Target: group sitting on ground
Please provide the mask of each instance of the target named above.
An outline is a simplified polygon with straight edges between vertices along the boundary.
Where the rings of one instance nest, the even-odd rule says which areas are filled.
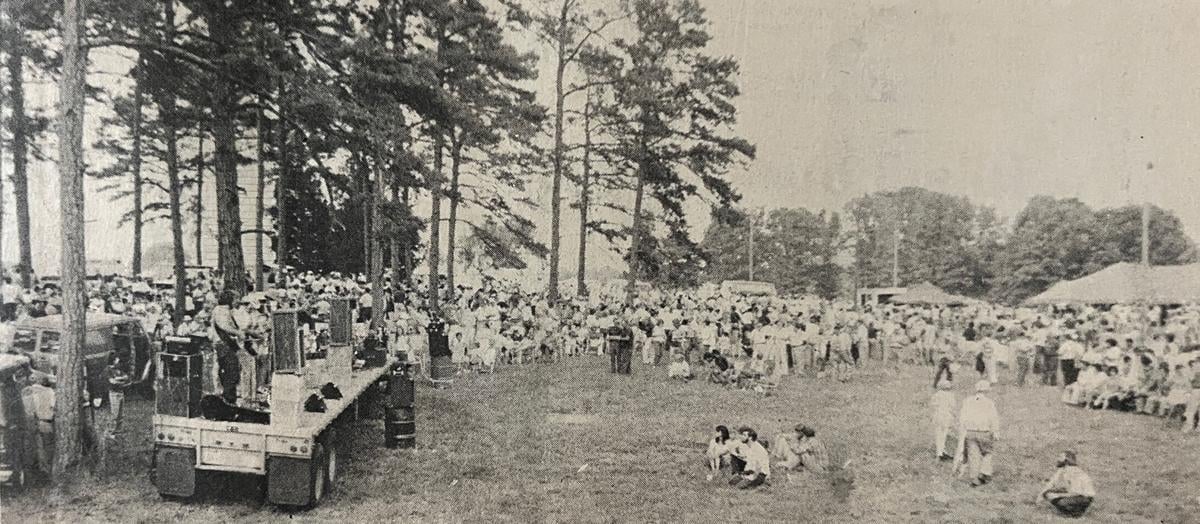
[[[742,489],[752,489],[766,484],[771,474],[771,453],[780,460],[773,466],[785,472],[789,481],[794,473],[808,472],[815,473],[826,473],[829,469],[829,453],[823,442],[817,437],[814,429],[805,425],[797,425],[790,434],[781,434],[775,440],[775,446],[771,448],[765,439],[760,439],[756,431],[749,427],[741,427],[733,438],[725,425],[716,426],[713,438],[709,442],[706,452],[708,471],[707,479],[711,481],[718,475],[729,475],[729,485]]]

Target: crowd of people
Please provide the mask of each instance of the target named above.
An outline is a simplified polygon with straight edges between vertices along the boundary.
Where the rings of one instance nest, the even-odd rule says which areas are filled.
[[[489,279],[474,287],[439,285],[443,302],[435,312],[428,309],[421,280],[388,287],[384,304],[374,304],[370,285],[363,276],[302,272],[289,275],[285,285],[246,295],[236,301],[222,293],[219,273],[199,270],[188,279],[181,323],[175,324],[173,287],[147,279],[113,277],[89,281],[89,310],[137,317],[154,340],[172,336],[220,338],[225,331],[237,334],[235,346],[262,357],[269,353],[270,312],[279,308],[299,310],[307,347],[320,347],[328,337],[327,324],[333,299],[352,298],[356,313],[356,335],[402,349],[416,360],[428,354],[428,330],[445,328],[452,361],[460,373],[492,373],[504,367],[609,353],[612,373],[632,374],[634,360],[640,363],[639,373],[661,374],[665,380],[697,380],[767,395],[789,376],[848,381],[865,365],[891,374],[904,365],[936,368],[932,399],[936,459],[964,464],[975,486],[989,482],[992,429],[983,393],[1000,383],[1022,388],[1033,382],[1061,388],[1061,401],[1074,406],[1125,411],[1181,421],[1184,432],[1200,431],[1200,306],[1135,306],[1032,308],[979,303],[956,307],[936,306],[863,305],[808,297],[746,296],[707,288],[685,291],[645,290],[629,305],[616,287],[552,302],[543,293]],[[765,445],[749,427],[732,434],[720,427],[709,452],[711,475],[725,468],[744,489],[761,485],[771,473]],[[42,281],[25,290],[7,277],[1,289],[0,340],[10,340],[13,321],[57,313],[62,301],[56,282]],[[776,444],[777,470],[824,470],[828,457],[811,427],[801,426]],[[960,410],[951,383],[964,369],[977,373],[976,396],[964,399]],[[956,454],[948,453],[948,438],[957,428],[959,445]],[[233,377],[217,378],[228,389],[236,388]]]

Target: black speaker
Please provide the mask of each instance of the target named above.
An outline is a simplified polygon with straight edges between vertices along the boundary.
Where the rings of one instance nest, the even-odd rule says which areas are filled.
[[[159,365],[160,373],[156,394],[156,412],[161,415],[175,416],[192,418],[200,416],[200,402],[202,395],[202,358],[201,354],[181,355],[163,352],[159,354]]]
[[[162,352],[178,355],[190,355],[199,354],[201,349],[201,345],[195,337],[181,337],[169,336],[164,338]]]
[[[353,323],[355,307],[355,300],[347,298],[336,298],[331,301],[331,307],[329,319],[329,323],[330,343],[337,345],[348,345],[353,343]]]
[[[451,351],[448,342],[448,335],[443,331],[428,331],[428,341],[430,357],[451,357]]]
[[[283,310],[272,313],[272,330],[271,334],[272,344],[271,352],[273,369],[275,372],[298,371],[304,364],[304,353],[302,341],[299,335],[298,313],[294,310]]]

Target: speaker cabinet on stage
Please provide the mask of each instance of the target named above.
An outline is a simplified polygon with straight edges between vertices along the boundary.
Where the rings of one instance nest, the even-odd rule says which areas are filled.
[[[190,355],[199,354],[201,349],[201,342],[202,338],[196,337],[182,337],[168,336],[163,339],[163,343],[162,352],[178,355]]]
[[[330,343],[335,345],[339,344],[350,345],[353,343],[353,328],[355,308],[355,300],[347,298],[336,298],[331,301],[331,306],[329,318],[329,325]]]
[[[436,320],[427,325],[428,344],[429,352],[431,357],[451,357],[451,351],[448,342],[448,336],[443,322]]]
[[[185,355],[162,352],[159,356],[159,375],[156,396],[156,410],[157,414],[192,418],[200,416],[200,400],[202,396],[202,384],[203,360],[200,354]]]
[[[271,351],[273,372],[297,372],[304,366],[304,350],[299,331],[298,313],[294,310],[283,310],[272,313]]]

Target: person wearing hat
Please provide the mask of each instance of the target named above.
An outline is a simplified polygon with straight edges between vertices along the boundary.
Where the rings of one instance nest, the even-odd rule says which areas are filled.
[[[828,451],[824,443],[818,438],[814,429],[806,425],[801,424],[794,427],[796,444],[783,451],[784,461],[777,465],[788,471],[790,476],[790,471],[808,471],[816,473],[825,472],[828,468]]]
[[[244,332],[235,319],[233,311],[235,296],[232,291],[227,290],[222,292],[218,300],[218,304],[212,313],[212,323],[211,332],[217,357],[218,371],[218,378],[222,391],[221,397],[229,404],[235,404],[238,396],[237,390],[241,375],[241,367],[237,351],[241,348],[241,341],[245,336]]]
[[[1037,499],[1044,499],[1054,506],[1060,515],[1073,518],[1081,517],[1090,506],[1096,494],[1092,481],[1086,472],[1078,466],[1076,455],[1073,451],[1068,450],[1060,454],[1056,464],[1057,468],[1054,475],[1047,483]]]
[[[981,486],[991,481],[993,474],[993,449],[999,429],[999,418],[995,403],[985,395],[990,389],[990,382],[984,378],[975,384],[975,394],[962,402],[959,419],[959,445],[956,454],[956,469],[966,471],[973,487]]]

